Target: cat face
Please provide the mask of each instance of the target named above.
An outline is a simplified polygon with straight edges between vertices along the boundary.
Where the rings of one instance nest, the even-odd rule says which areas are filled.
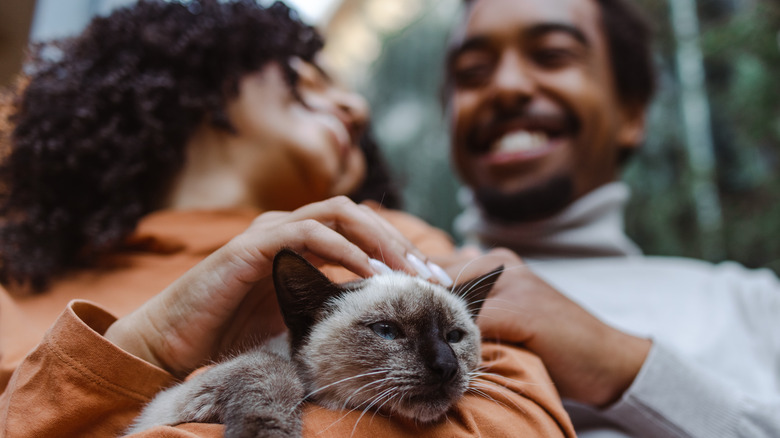
[[[472,318],[498,275],[496,271],[457,289],[468,301],[445,288],[402,273],[383,274],[342,286],[333,283],[299,256],[283,256],[281,262],[275,261],[274,276],[282,312],[290,330],[293,355],[314,398],[323,406],[334,409],[373,409],[423,422],[430,422],[441,418],[468,388],[470,373],[478,366],[480,358],[480,333]]]

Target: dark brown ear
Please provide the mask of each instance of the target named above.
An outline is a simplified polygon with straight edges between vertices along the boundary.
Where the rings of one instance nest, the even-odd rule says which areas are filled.
[[[485,300],[495,284],[498,278],[503,271],[504,267],[502,265],[486,274],[456,285],[451,288],[451,292],[459,297],[463,298],[467,302],[467,307],[473,319],[475,320]]]
[[[273,279],[278,301],[284,321],[290,332],[292,345],[296,346],[307,336],[320,310],[327,300],[342,293],[343,289],[329,279],[313,265],[300,255],[289,249],[283,249],[274,257],[273,268]]]

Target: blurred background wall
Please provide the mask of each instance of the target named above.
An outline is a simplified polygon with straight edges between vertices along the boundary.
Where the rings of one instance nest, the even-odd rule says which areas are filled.
[[[649,254],[680,255],[717,261],[731,258],[751,267],[769,267],[780,273],[780,61],[780,3],[776,0],[635,0],[650,15],[657,31],[656,61],[660,74],[660,89],[650,110],[646,143],[626,167],[623,177],[634,191],[627,218],[627,231]],[[460,209],[457,199],[458,182],[449,169],[447,122],[439,100],[443,59],[448,33],[458,15],[460,0],[289,0],[300,8],[305,19],[319,26],[328,37],[327,60],[345,82],[365,94],[373,107],[373,129],[403,186],[407,209],[449,232],[453,219]],[[29,33],[33,40],[64,36],[79,31],[91,17],[133,0],[38,0]],[[25,6],[31,15],[33,0],[1,0],[0,11],[0,65],[12,58],[2,44],[6,34],[24,35]],[[21,5],[11,21],[15,32],[10,32],[7,10],[11,4]]]
[[[0,5],[0,86],[6,85],[14,78],[22,63],[23,53],[21,48],[26,44],[35,7],[35,0],[4,0]]]

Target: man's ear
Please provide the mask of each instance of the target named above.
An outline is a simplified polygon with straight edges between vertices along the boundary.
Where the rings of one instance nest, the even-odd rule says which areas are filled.
[[[621,119],[621,125],[618,131],[617,140],[618,146],[623,149],[635,149],[639,147],[644,139],[645,133],[646,106],[634,103],[626,103],[621,105],[620,113]]]
[[[293,346],[298,344],[307,336],[321,309],[328,300],[343,293],[343,289],[329,279],[313,265],[300,255],[289,249],[283,249],[274,257],[273,266],[273,280],[280,309],[285,323],[289,330]]]
[[[451,288],[451,292],[457,296],[464,299],[467,304],[467,308],[473,319],[477,317],[485,300],[492,289],[501,273],[503,272],[504,266],[502,265],[486,274],[456,285]]]

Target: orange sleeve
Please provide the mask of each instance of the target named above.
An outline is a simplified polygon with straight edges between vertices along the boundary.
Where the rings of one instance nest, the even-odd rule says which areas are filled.
[[[85,301],[72,301],[54,324],[46,333],[40,343],[16,368],[0,398],[0,425],[3,437],[37,437],[118,436],[156,393],[176,381],[170,374],[127,353],[109,342],[102,335],[115,318],[95,305]]]
[[[541,361],[534,355],[524,350],[486,342],[483,346],[483,365],[486,375],[477,379],[472,385],[477,391],[467,393],[448,414],[447,418],[434,424],[423,426],[396,417],[391,418],[370,412],[364,414],[359,411],[331,411],[313,404],[305,404],[303,416],[304,424],[303,438],[377,437],[388,438],[406,438],[413,437],[436,438],[516,437],[537,438],[576,437],[575,432],[550,379]],[[156,427],[132,436],[135,438],[148,438],[169,437],[174,438],[221,437],[224,431],[223,425],[190,423],[171,427]]]
[[[483,347],[483,366],[489,375],[478,378],[471,386],[478,391],[470,391],[447,415],[446,419],[432,425],[423,426],[397,418],[391,418],[371,413],[330,411],[310,404],[304,408],[304,437],[342,437],[346,436],[395,438],[410,437],[446,438],[475,437],[575,437],[574,430],[551,381],[541,361],[534,355],[524,350],[487,342]]]
[[[0,391],[4,391],[13,372],[28,352],[42,337],[43,331],[30,324],[27,317],[4,288],[0,287]]]
[[[16,368],[0,398],[0,436],[13,437],[117,436],[126,429],[141,409],[158,392],[176,381],[171,375],[123,351],[101,336],[116,319],[90,302],[72,301],[44,337],[42,341]],[[483,346],[483,366],[488,374],[477,379],[473,388],[479,390],[468,394],[455,406],[444,421],[423,427],[413,423],[370,413],[328,411],[311,403],[304,407],[304,437],[406,437],[410,436],[433,437],[574,437],[573,428],[544,366],[536,356],[524,350],[486,342]],[[446,234],[413,217],[400,212],[381,210],[382,214],[424,252],[431,255],[445,254],[455,248]],[[190,423],[169,427],[157,427],[133,436],[138,437],[222,437],[224,429],[223,425]],[[0,320],[0,329],[18,325],[18,321]],[[0,317],[11,308],[6,301],[0,300]]]

